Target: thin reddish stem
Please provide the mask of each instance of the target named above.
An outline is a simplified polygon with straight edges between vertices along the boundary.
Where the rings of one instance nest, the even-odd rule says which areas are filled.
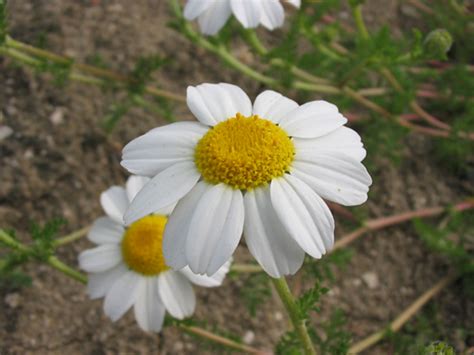
[[[357,221],[357,220],[351,211],[344,207],[338,204],[331,202],[327,201],[327,203],[329,207],[331,210],[332,211],[340,216],[352,221]]]
[[[346,246],[366,233],[406,222],[416,218],[432,217],[440,214],[449,209],[449,207],[432,207],[403,213],[391,216],[374,219],[365,222],[363,226],[341,237],[334,245],[333,251]],[[474,208],[474,199],[469,199],[453,206],[452,210],[459,212]]]

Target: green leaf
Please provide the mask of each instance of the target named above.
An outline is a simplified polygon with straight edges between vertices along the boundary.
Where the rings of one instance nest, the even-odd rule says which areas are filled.
[[[321,296],[322,296],[328,292],[328,289],[321,286],[319,282],[316,282],[314,286],[297,299],[296,303],[299,310],[300,318],[303,319],[308,319],[310,311],[320,312],[320,309],[317,304],[320,300]]]
[[[53,243],[56,238],[58,232],[60,227],[66,224],[65,220],[58,218],[52,220],[47,222],[42,226],[36,223],[32,224],[30,233],[32,238],[34,242],[32,249],[32,255],[36,258],[40,260],[44,261],[52,254],[54,250]]]
[[[436,341],[427,346],[423,351],[423,355],[455,355],[455,352],[453,348],[444,342]]]

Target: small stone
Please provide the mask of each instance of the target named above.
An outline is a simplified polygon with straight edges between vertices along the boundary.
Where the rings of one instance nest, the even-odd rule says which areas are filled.
[[[274,317],[276,321],[280,321],[284,319],[282,318],[284,318],[282,313],[280,312],[275,312],[274,315]]]
[[[359,279],[357,278],[352,280],[352,284],[356,287],[359,287],[362,283],[363,282]]]
[[[415,8],[409,5],[403,4],[400,6],[400,10],[402,14],[413,18],[417,18],[419,14]]]
[[[339,295],[340,293],[340,289],[336,286],[333,287],[327,292],[328,296],[332,296],[334,297]]]
[[[182,342],[175,342],[173,346],[173,350],[174,352],[178,352],[183,351],[185,346],[184,345]]]
[[[59,107],[57,107],[50,116],[49,118],[52,124],[55,125],[59,125],[63,123],[64,121],[64,112],[63,108]]]
[[[255,334],[254,332],[249,330],[244,335],[242,339],[245,344],[252,344],[255,339]]]
[[[13,130],[12,128],[8,126],[2,126],[4,125],[0,126],[0,142],[4,140],[13,134]]]
[[[24,154],[24,158],[27,159],[32,159],[34,157],[34,153],[32,149],[27,149]]]
[[[374,289],[378,287],[379,283],[378,277],[376,273],[374,272],[367,272],[362,275],[362,276],[363,281],[365,282],[369,289]]]
[[[10,293],[12,294],[7,294],[5,298],[5,302],[9,307],[14,309],[18,307],[21,301],[20,296],[18,293]]]
[[[11,105],[7,105],[5,109],[5,110],[7,114],[7,115],[11,117],[16,115],[17,111],[18,110],[14,107],[16,106]]]

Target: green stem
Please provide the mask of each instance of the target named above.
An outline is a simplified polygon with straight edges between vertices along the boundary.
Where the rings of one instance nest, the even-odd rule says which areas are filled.
[[[359,3],[358,5],[352,6],[353,18],[354,16],[355,23],[361,37],[365,40],[369,39],[369,34],[367,29],[362,15],[361,6]]]
[[[317,354],[308,332],[304,319],[301,319],[297,305],[295,300],[289,288],[285,278],[284,277],[277,279],[272,278],[273,283],[278,294],[283,303],[295,329],[298,336],[303,346],[304,353],[307,355],[313,355]]]
[[[235,263],[231,265],[231,271],[239,273],[256,273],[263,272],[263,271],[259,265],[251,264],[241,264]]]
[[[91,227],[87,226],[71,233],[71,234],[65,236],[61,238],[56,239],[53,243],[53,247],[58,247],[73,242],[82,238],[87,235],[88,232],[90,228]]]
[[[256,34],[254,30],[245,30],[244,35],[247,41],[252,47],[259,55],[264,56],[268,54],[268,50],[260,40]],[[319,77],[300,69],[293,65],[288,68],[295,76],[301,79],[311,82],[319,84],[330,84],[330,81],[324,78]],[[280,58],[272,58],[269,62],[272,66],[279,67],[286,67],[289,65],[285,61]]]
[[[449,3],[449,4],[456,13],[461,16],[465,16],[466,14],[466,8],[462,5],[458,4],[456,0],[450,0]]]
[[[8,247],[15,250],[22,252],[28,252],[30,248],[28,248],[8,234],[7,232],[2,229],[0,229],[0,242],[4,244]]]
[[[181,324],[177,326],[187,333],[193,334],[212,341],[232,349],[251,354],[258,354],[262,355],[267,354],[267,352],[242,344],[232,340],[213,333],[201,328],[194,326],[189,326]]]
[[[47,263],[52,267],[70,277],[84,284],[87,284],[87,276],[76,270],[70,267],[61,261],[55,256],[51,256],[47,259]]]
[[[78,71],[70,73],[70,79],[90,84],[106,86],[111,81],[125,86],[134,81],[132,78],[114,71],[80,63],[75,63],[73,59],[56,54],[15,40],[7,36],[6,42],[4,47],[0,47],[0,54],[3,54],[31,66],[39,66],[41,63],[38,58],[63,65],[70,64],[72,69]],[[145,92],[151,95],[180,102],[185,102],[185,98],[181,95],[176,94],[151,86],[145,86]]]
[[[277,86],[278,81],[270,77],[264,75],[241,62],[236,58],[222,45],[217,45],[212,43],[195,31],[193,29],[189,23],[183,17],[180,5],[176,0],[171,0],[170,4],[176,16],[181,22],[180,24],[184,34],[191,40],[206,49],[220,57],[225,63],[250,77],[267,85],[272,86]]]
[[[258,37],[254,29],[245,29],[244,32],[244,36],[247,41],[252,47],[260,56],[264,56],[268,54],[268,51]]]
[[[46,261],[50,266],[70,277],[74,279],[83,283],[87,283],[87,277],[78,271],[70,267],[61,261],[54,255],[48,257]],[[6,232],[0,228],[0,241],[8,247],[12,249],[16,250],[29,255],[34,255],[34,251],[32,248],[25,245],[15,239]]]

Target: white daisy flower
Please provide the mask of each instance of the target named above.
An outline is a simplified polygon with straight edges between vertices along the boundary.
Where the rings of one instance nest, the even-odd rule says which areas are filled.
[[[101,204],[107,215],[96,220],[87,237],[99,246],[82,252],[79,256],[80,267],[88,273],[88,294],[93,299],[105,297],[104,312],[115,322],[133,306],[136,320],[143,330],[157,332],[161,330],[166,310],[175,318],[182,319],[193,314],[196,301],[191,282],[200,286],[213,287],[221,285],[230,265],[230,261],[226,261],[220,269],[212,276],[196,275],[187,267],[175,272],[166,264],[162,251],[163,232],[167,221],[167,215],[172,211],[173,205],[154,211],[156,213],[142,218],[127,227],[123,224],[123,214],[139,190],[150,180],[146,177],[132,176],[127,180],[126,189],[115,185],[101,194]]]
[[[254,28],[261,24],[268,29],[272,30],[283,25],[284,19],[284,9],[279,0],[188,0],[184,10],[184,15],[186,19],[193,20],[197,18],[201,30],[204,34],[213,35],[217,33],[225,24],[232,13],[245,28]],[[301,0],[284,0],[298,9],[300,6]]]
[[[231,257],[239,242],[243,230],[248,249],[267,273],[274,277],[295,273],[302,265],[305,252],[318,259],[334,245],[334,219],[323,198],[345,205],[359,205],[366,201],[371,178],[361,162],[366,154],[359,135],[351,129],[343,126],[347,121],[338,111],[336,106],[324,101],[313,101],[300,106],[296,102],[273,91],[265,91],[258,96],[253,105],[247,95],[237,86],[222,83],[198,85],[187,89],[187,105],[199,122],[179,122],[156,128],[127,144],[123,151],[122,165],[132,173],[154,177],[136,197],[125,215],[125,222],[129,224],[153,211],[179,201],[168,222],[163,241],[163,249],[167,265],[177,269],[187,266],[195,273],[212,275]]]

